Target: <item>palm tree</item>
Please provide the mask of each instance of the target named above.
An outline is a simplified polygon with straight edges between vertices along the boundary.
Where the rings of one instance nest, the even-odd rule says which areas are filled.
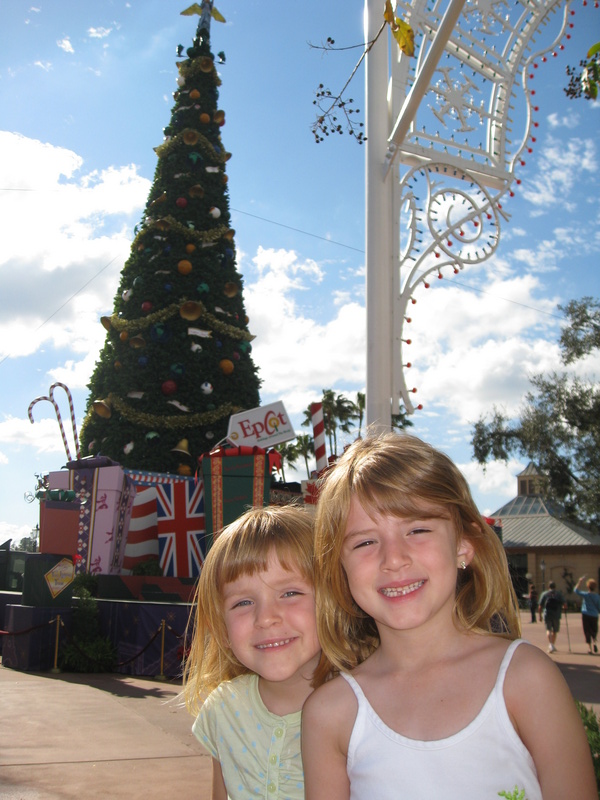
[[[283,482],[286,482],[284,467],[286,462],[292,468],[298,460],[299,454],[296,446],[293,441],[291,442],[285,442],[275,446],[275,449],[280,453],[282,461],[281,471]]]
[[[322,401],[325,431],[329,441],[330,453],[335,453],[335,434],[336,426],[335,403],[335,394],[333,390],[324,388]]]
[[[356,413],[354,403],[342,394],[338,394],[335,398],[334,403],[334,429],[333,433],[334,439],[334,450],[332,451],[337,457],[337,432],[338,428],[343,433],[349,433],[352,427],[351,423],[354,418]]]
[[[310,455],[314,455],[314,443],[312,437],[306,434],[297,436],[296,441],[296,451],[298,456],[302,456],[304,457],[307,473],[307,478],[310,478],[310,471],[308,458]]]
[[[356,396],[355,409],[355,416],[354,418],[358,420],[358,433],[357,438],[362,438],[362,425],[364,418],[366,403],[366,396],[364,392],[357,392]]]
[[[337,394],[331,389],[324,389],[322,395],[322,402],[325,433],[328,439],[329,445],[329,451],[332,455],[337,453],[337,433],[338,429],[347,434],[351,429],[351,422],[355,417],[356,413],[354,403],[342,394]],[[311,410],[310,406],[304,411],[305,417],[301,425],[306,426],[311,425],[312,419]]]
[[[399,414],[391,414],[391,424],[392,430],[402,430],[409,427],[413,426],[412,421],[408,417],[406,410],[403,405],[400,405]]]

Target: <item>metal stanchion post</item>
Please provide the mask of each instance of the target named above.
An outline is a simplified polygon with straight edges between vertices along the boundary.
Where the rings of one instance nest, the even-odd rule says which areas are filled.
[[[161,644],[160,667],[160,674],[156,676],[156,680],[164,680],[167,678],[164,674],[164,654],[165,632],[165,628],[166,626],[164,618],[161,621]]]
[[[59,673],[62,671],[57,667],[58,659],[59,636],[59,632],[61,621],[60,615],[57,615],[56,620],[55,646],[54,659],[54,665],[50,672],[55,673]]]
[[[570,636],[568,622],[568,610],[569,609],[565,608],[565,621],[567,633],[568,643],[569,652],[572,652],[571,647]]]

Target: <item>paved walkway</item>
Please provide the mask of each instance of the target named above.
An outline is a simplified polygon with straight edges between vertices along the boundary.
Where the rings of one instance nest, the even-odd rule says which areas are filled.
[[[111,799],[146,800],[170,798],[204,800],[210,797],[210,760],[191,733],[191,718],[178,701],[179,684],[119,675],[85,675],[20,672],[0,667],[0,799],[5,800],[105,800]],[[600,713],[600,657],[587,656],[579,614],[573,614],[563,621],[556,655],[552,656],[564,674],[574,696]],[[523,612],[523,637],[546,650],[545,628],[541,623],[532,624]]]

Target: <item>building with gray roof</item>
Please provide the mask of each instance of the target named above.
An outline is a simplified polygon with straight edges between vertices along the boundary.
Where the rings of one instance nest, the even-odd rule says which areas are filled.
[[[501,522],[503,543],[507,554],[516,590],[520,598],[528,592],[528,583],[533,583],[541,594],[550,581],[555,581],[558,588],[566,595],[570,594],[574,584],[581,575],[594,578],[600,583],[600,535],[591,531],[583,524],[567,518],[564,508],[544,497],[544,478],[538,471],[532,462],[517,476],[518,495],[493,513],[492,517]]]

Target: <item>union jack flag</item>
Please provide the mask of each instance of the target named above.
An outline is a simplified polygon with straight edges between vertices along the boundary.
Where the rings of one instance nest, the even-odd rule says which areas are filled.
[[[157,520],[160,563],[164,576],[183,577],[194,577],[199,576],[204,557],[205,524],[203,482],[192,479],[156,485],[157,497]]]
[[[131,572],[135,565],[141,562],[158,557],[157,507],[155,486],[146,487],[142,484],[137,484],[131,516],[122,566],[123,571]]]

